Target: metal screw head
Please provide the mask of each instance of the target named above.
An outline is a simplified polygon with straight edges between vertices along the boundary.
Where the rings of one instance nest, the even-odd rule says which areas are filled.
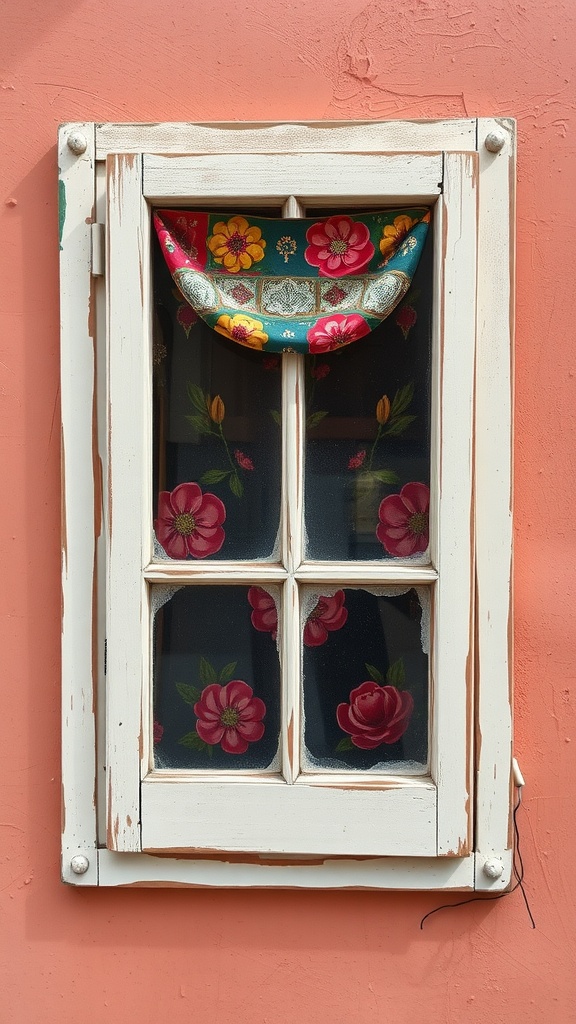
[[[72,132],[67,139],[67,144],[70,150],[76,155],[81,155],[87,150],[87,139],[81,132]]]
[[[501,860],[497,858],[488,858],[483,865],[483,871],[486,876],[491,879],[497,879],[501,877],[504,870],[504,866]]]
[[[71,860],[70,865],[72,872],[78,875],[81,875],[87,872],[89,868],[89,859],[84,855],[75,855]]]
[[[501,151],[505,144],[506,140],[506,134],[501,130],[497,129],[487,134],[484,143],[487,150],[492,153],[497,153]]]

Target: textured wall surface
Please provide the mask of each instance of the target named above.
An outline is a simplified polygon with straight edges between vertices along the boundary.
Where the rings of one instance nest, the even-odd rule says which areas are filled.
[[[0,40],[1,183],[0,420],[3,573],[0,597],[2,765],[0,789],[0,1019],[7,1024],[97,1024],[104,1019],[135,1024],[215,1020],[222,1024],[318,1024],[402,1020],[415,1024],[563,1024],[576,1020],[574,881],[569,878],[575,855],[574,507],[575,471],[574,333],[575,221],[574,48],[576,9],[570,0],[373,0],[257,0],[220,3],[137,0],[6,0]],[[58,122],[69,120],[195,120],[351,118],[426,118],[465,115],[516,115],[519,129],[518,302],[516,365],[516,748],[527,782],[521,820],[529,895],[538,927],[532,932],[519,895],[442,913],[419,932],[420,916],[440,901],[433,895],[152,890],[74,891],[59,884],[59,432],[56,169],[55,144]]]

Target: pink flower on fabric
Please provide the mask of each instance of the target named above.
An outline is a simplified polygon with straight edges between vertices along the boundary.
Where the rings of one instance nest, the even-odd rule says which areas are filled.
[[[303,635],[304,645],[311,647],[322,646],[328,639],[328,633],[342,628],[348,619],[348,611],[344,606],[345,592],[341,590],[331,597],[321,596],[306,622]]]
[[[161,742],[164,732],[164,728],[158,721],[154,720],[153,725],[153,741],[155,745]]]
[[[313,354],[322,354],[337,349],[354,341],[370,333],[370,327],[364,318],[358,314],[332,314],[331,316],[320,318],[313,327],[309,329],[306,336],[309,344],[309,351]]]
[[[355,746],[366,750],[373,749],[383,744],[393,744],[403,735],[409,724],[414,705],[413,696],[406,691],[400,691],[392,685],[381,686],[372,681],[365,681],[358,687],[352,690],[349,697],[350,703],[342,703],[338,705],[336,715],[339,727],[351,735],[351,741]]]
[[[225,533],[221,525],[225,521],[226,513],[224,505],[218,497],[211,493],[203,493],[197,482],[179,484],[172,492],[160,492],[158,500],[158,517],[154,524],[157,539],[169,557],[176,559],[195,558],[203,558],[218,552],[224,543]]]
[[[356,455],[350,458],[348,464],[348,470],[354,470],[360,468],[363,464],[365,460],[366,456],[366,450],[359,450]]]
[[[304,254],[306,261],[312,266],[319,267],[319,275],[333,278],[358,273],[368,264],[375,251],[374,246],[371,241],[368,227],[364,223],[354,221],[346,215],[334,215],[323,221],[314,224],[307,230],[306,237],[309,244]]]
[[[194,269],[203,270],[207,260],[206,242],[208,227],[208,214],[173,210],[157,210],[154,214],[154,223],[163,252],[170,270],[188,267]]]
[[[377,537],[390,555],[404,557],[425,551],[428,545],[429,535],[429,510],[430,494],[429,489],[424,483],[412,482],[402,487],[400,493],[386,497],[380,504],[379,513],[379,524],[376,530]]]
[[[246,470],[254,470],[254,466],[252,460],[247,456],[239,450],[237,448],[234,453],[236,461],[240,467]]]
[[[264,369],[268,371],[278,369],[280,365],[280,356],[267,356],[263,358],[262,364]]]
[[[262,632],[269,632],[274,640],[277,638],[278,620],[276,604],[272,596],[261,587],[251,587],[248,591],[248,600],[253,610],[251,616],[251,620],[255,629]]]
[[[194,706],[194,713],[197,717],[196,730],[201,739],[209,745],[219,744],[226,753],[239,754],[246,752],[250,743],[260,740],[265,732],[262,720],[266,713],[266,706],[260,698],[254,697],[252,688],[243,680],[233,680],[225,685],[210,684],[202,691],[200,699]]]

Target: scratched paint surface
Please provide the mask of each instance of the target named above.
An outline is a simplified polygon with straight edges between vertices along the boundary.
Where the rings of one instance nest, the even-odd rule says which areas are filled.
[[[283,1024],[409,1019],[414,1024],[539,1024],[543,1019],[565,1024],[576,1019],[574,883],[574,606],[573,541],[575,457],[573,286],[575,266],[572,207],[575,179],[574,40],[576,9],[569,0],[474,0],[464,5],[452,0],[316,0],[287,0],[157,5],[150,0],[26,0],[6,6],[2,23],[0,97],[2,148],[0,355],[0,446],[4,501],[1,521],[5,564],[1,594],[3,779],[0,788],[0,961],[4,1020],[24,1024],[40,1016],[43,1024],[95,1024],[103,1019],[152,1024],[160,1019]],[[519,896],[442,913],[417,930],[421,915],[442,900],[423,894],[188,891],[70,891],[58,883],[59,783],[59,492],[56,126],[63,120],[172,120],[425,118],[515,114],[519,125],[516,393],[516,747],[527,783],[521,821],[528,890],[539,929],[531,931]]]

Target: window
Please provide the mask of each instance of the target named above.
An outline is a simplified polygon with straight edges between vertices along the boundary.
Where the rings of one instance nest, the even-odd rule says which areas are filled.
[[[63,668],[65,813],[63,877],[83,884],[166,883],[500,889],[509,882],[510,708],[509,704],[510,488],[510,296],[512,126],[484,120],[423,124],[255,127],[68,125],[61,129],[63,406],[65,507]],[[288,262],[302,239],[297,222],[370,224],[371,239],[431,221],[413,288],[382,325],[335,353],[270,355],[235,344],[230,313],[207,327],[182,300],[188,291],[182,275],[172,282],[153,228],[153,213],[166,224],[203,225],[214,264],[225,258],[221,231],[254,230]],[[334,311],[355,275],[320,277],[315,301]],[[233,266],[223,287],[246,304],[256,275],[248,260]],[[237,323],[259,333],[254,349],[267,344],[266,325],[253,314]],[[331,341],[321,315],[315,325],[320,353]],[[269,308],[286,310],[268,278]],[[483,870],[487,859],[500,865],[496,879]],[[265,267],[264,245],[251,253]],[[215,306],[201,297],[200,313]]]

